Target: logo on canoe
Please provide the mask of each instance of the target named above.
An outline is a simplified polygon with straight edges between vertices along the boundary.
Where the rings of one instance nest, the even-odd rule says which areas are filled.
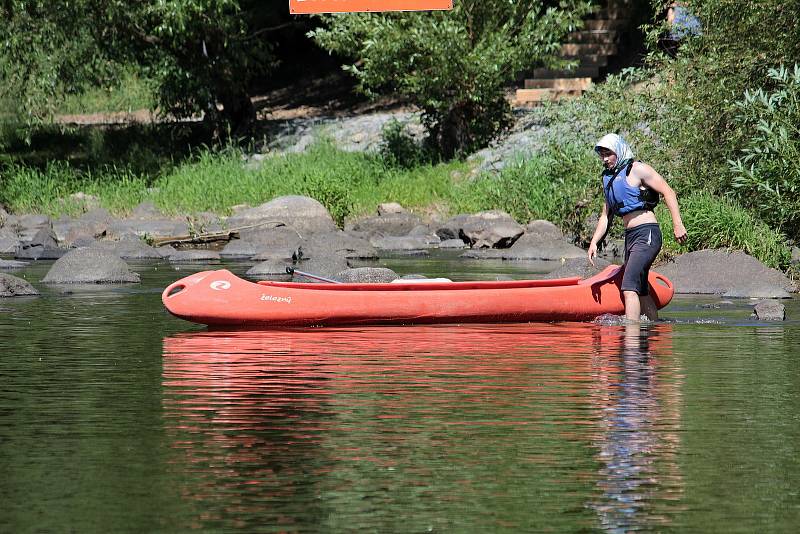
[[[262,294],[260,298],[261,301],[265,301],[281,303],[281,302],[291,304],[292,298],[291,296],[286,296],[280,297],[266,294]]]
[[[230,288],[231,286],[230,282],[223,280],[217,280],[219,281],[215,281],[211,282],[210,287],[211,289],[219,291],[222,290],[226,290]]]

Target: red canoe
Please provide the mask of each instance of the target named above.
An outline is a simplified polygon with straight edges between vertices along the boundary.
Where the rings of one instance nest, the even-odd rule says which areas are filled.
[[[343,284],[277,282],[264,281],[255,283],[241,279],[227,270],[205,271],[181,279],[167,287],[162,294],[162,302],[172,314],[188,321],[214,326],[256,328],[299,326],[382,324],[480,323],[559,321],[580,321],[591,320],[602,314],[623,314],[624,307],[620,290],[621,276],[618,266],[609,266],[599,274],[587,279],[573,278],[542,280],[451,282],[360,284],[347,283]],[[649,280],[651,293],[657,306],[661,309],[670,302],[674,291],[672,282],[657,273],[651,272]]]

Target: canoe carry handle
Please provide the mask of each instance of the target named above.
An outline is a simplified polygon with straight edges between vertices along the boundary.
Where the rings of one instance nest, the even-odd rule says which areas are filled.
[[[186,287],[182,281],[178,281],[170,285],[163,291],[162,298],[170,298],[174,296],[183,291]]]
[[[666,278],[660,275],[656,274],[655,276],[656,282],[660,283],[663,286],[669,289],[673,289],[673,287],[669,279]]]
[[[312,274],[297,270],[290,266],[286,266],[286,272],[292,275],[296,274],[300,276],[305,276],[305,277],[321,281],[328,283],[339,284],[341,282],[327,278],[317,275]]]

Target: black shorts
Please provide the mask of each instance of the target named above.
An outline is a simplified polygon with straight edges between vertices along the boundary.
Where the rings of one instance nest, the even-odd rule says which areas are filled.
[[[647,223],[625,230],[625,258],[623,279],[621,287],[622,291],[633,291],[642,296],[649,295],[648,272],[662,246],[662,234],[657,223]]]

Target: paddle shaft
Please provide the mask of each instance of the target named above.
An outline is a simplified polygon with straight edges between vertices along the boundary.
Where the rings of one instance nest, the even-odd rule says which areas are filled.
[[[293,275],[295,274],[309,278],[329,283],[339,284],[341,282],[320,276],[312,274],[297,270],[292,267],[286,266],[286,272]]]

